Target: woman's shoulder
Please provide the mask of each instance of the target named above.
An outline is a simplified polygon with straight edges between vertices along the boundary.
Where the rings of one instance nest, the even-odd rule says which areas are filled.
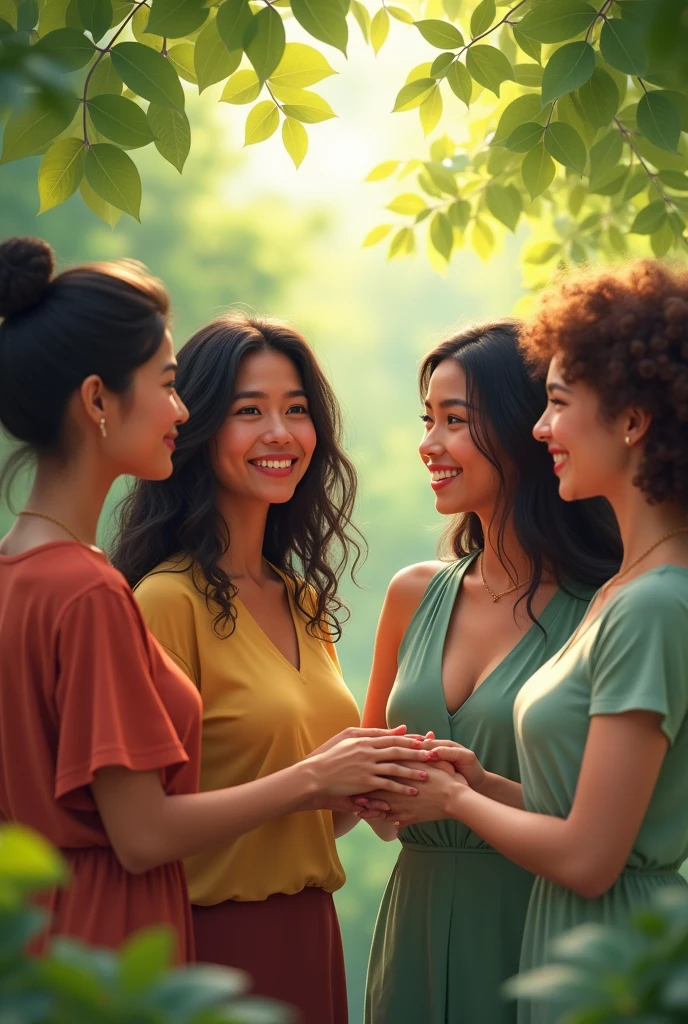
[[[147,600],[168,599],[172,597],[187,594],[191,594],[201,596],[194,581],[199,570],[184,552],[162,562],[145,575],[133,588],[138,601]]]
[[[448,562],[439,560],[432,560],[416,563],[405,567],[397,572],[390,582],[387,593],[386,601],[387,607],[391,606],[394,613],[408,619],[413,615],[430,584],[436,577],[456,571],[472,556],[468,556],[457,561]]]

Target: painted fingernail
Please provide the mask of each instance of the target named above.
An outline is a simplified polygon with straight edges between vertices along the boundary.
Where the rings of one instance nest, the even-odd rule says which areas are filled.
[[[422,741],[420,740],[414,739],[412,742],[412,746],[415,748],[421,748],[422,746]]]
[[[411,795],[417,795],[418,791],[417,789],[413,788],[411,788]]]
[[[428,774],[426,772],[422,771],[421,773],[420,771],[420,775],[423,780],[425,780],[428,778]]]
[[[435,751],[428,751],[426,757],[427,760],[439,760],[438,756]]]

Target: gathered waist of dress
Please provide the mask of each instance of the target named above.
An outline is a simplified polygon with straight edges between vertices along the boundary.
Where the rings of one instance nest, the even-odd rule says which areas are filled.
[[[501,856],[497,851],[490,847],[475,847],[443,845],[435,845],[409,842],[401,840],[403,850],[436,854],[446,853],[465,854],[477,854]]]

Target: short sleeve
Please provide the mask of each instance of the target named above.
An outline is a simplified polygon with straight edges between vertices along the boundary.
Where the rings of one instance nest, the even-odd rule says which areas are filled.
[[[186,577],[177,573],[164,571],[154,573],[144,578],[134,591],[135,598],[148,628],[167,653],[200,690],[200,661],[198,651],[198,643],[192,601],[185,588]]]
[[[661,726],[670,743],[674,742],[688,711],[688,588],[679,594],[669,574],[652,574],[619,594],[601,623],[590,652],[591,696],[589,715],[618,714],[634,710],[657,712],[662,718]]]
[[[105,584],[91,589],[71,602],[59,620],[57,638],[58,674],[55,694],[58,728],[55,797],[82,808],[84,798],[77,791],[90,784],[98,770],[107,766],[122,766],[134,771],[162,770],[188,761],[187,755],[156,688],[154,673],[160,661],[132,596]]]

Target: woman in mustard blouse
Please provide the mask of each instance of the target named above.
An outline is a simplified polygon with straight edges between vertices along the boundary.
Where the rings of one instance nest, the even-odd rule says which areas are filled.
[[[220,318],[200,330],[178,353],[177,389],[191,412],[188,428],[180,432],[172,477],[164,482],[138,483],[122,509],[122,531],[114,561],[131,583],[151,631],[199,688],[203,703],[201,789],[212,790],[263,777],[302,760],[342,731],[360,724],[357,706],[342,679],[333,642],[341,634],[337,584],[350,552],[360,553],[350,518],[355,496],[355,471],[341,449],[339,411],[335,397],[306,342],[285,324],[233,314]],[[212,852],[186,861],[198,959],[244,968],[252,975],[256,991],[298,1006],[305,1024],[344,1024],[348,1020],[341,940],[332,895],[345,881],[334,839],[356,825],[358,806],[348,799],[333,803],[331,810],[302,811],[272,821]]]

